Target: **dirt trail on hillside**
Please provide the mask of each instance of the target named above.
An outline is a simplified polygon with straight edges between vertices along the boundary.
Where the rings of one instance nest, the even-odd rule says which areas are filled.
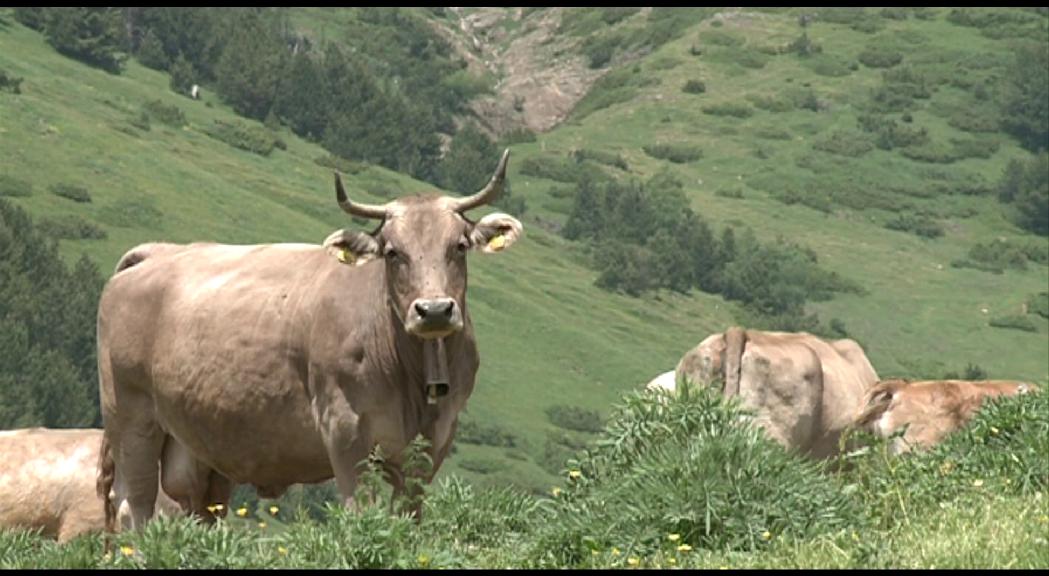
[[[475,99],[470,106],[491,133],[500,135],[522,126],[536,132],[548,131],[564,120],[575,105],[607,70],[593,70],[573,46],[579,39],[556,36],[564,8],[553,8],[534,13],[524,19],[524,9],[480,8],[467,14],[463,8],[448,8],[457,17],[458,30],[454,31],[442,24],[435,24],[435,28],[451,43],[476,74],[485,71],[499,78],[494,94]],[[502,25],[508,19],[513,20],[518,28],[510,35]]]

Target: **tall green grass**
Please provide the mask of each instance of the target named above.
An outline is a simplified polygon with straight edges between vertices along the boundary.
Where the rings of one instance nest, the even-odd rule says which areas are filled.
[[[683,387],[680,395],[630,392],[620,399],[614,417],[591,448],[566,463],[562,484],[543,497],[509,487],[477,488],[452,475],[427,488],[420,522],[401,513],[403,501],[391,501],[377,466],[365,467],[358,495],[359,511],[330,506],[322,519],[312,519],[303,512],[281,511],[276,518],[261,505],[244,518],[233,514],[209,528],[186,518],[159,518],[140,532],[114,535],[112,554],[103,556],[101,535],[85,536],[62,546],[22,531],[0,532],[0,568],[82,567],[87,568],[609,568],[632,567],[1001,568],[1049,568],[1049,496],[1049,394],[1031,394],[990,401],[967,426],[930,451],[889,457],[884,440],[875,441],[835,462],[813,462],[783,449],[760,432],[734,401],[726,403],[714,389]]]

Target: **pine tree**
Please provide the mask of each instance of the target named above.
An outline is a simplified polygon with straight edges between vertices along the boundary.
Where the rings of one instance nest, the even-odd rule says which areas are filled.
[[[145,66],[157,70],[167,70],[171,63],[158,36],[154,33],[152,29],[148,29],[143,37],[137,52],[136,56],[140,63]]]
[[[582,239],[595,239],[604,227],[604,198],[591,178],[584,176],[578,183],[574,197],[573,206],[562,232],[563,237],[571,240]]]
[[[284,45],[279,35],[259,13],[253,10],[243,10],[231,30],[229,40],[218,63],[216,71],[218,78],[217,89],[222,96],[239,114],[262,121],[271,109],[276,95],[286,53]]]
[[[1046,149],[1049,145],[1049,49],[1043,42],[1022,45],[1017,51],[1013,65],[1009,72],[1002,112],[1002,121],[1005,128],[1019,139],[1023,146],[1034,152]]]
[[[189,98],[192,87],[196,82],[196,73],[191,63],[180,54],[171,66],[170,71],[170,80],[169,85],[172,91]]]
[[[172,62],[180,52],[193,66],[202,81],[210,81],[215,79],[215,69],[221,56],[237,16],[245,8],[146,7],[136,9],[136,26],[154,33],[162,46],[168,62]]]
[[[307,52],[301,51],[290,60],[288,68],[278,90],[274,105],[275,113],[289,125],[293,132],[308,139],[317,140],[322,138],[328,119],[327,109],[330,102],[326,98],[326,89],[320,66]]]
[[[51,428],[62,428],[85,427],[95,425],[97,419],[92,396],[97,396],[97,389],[85,386],[79,379],[68,358],[55,350],[35,351],[30,354],[24,380],[32,389],[40,425]]]
[[[1018,212],[1016,220],[1021,227],[1041,235],[1049,235],[1049,154],[1043,152],[1031,159],[1027,165],[1023,182],[1016,194],[1014,203]]]
[[[97,367],[95,347],[95,328],[97,304],[104,281],[93,263],[83,256],[70,272],[59,257],[56,243],[35,230],[28,216],[22,209],[0,200],[0,346],[0,429],[38,425],[57,427],[100,425],[97,394]]]
[[[126,56],[122,51],[123,41],[122,17],[118,8],[77,7],[48,9],[45,13],[44,31],[49,43],[61,53],[112,73],[119,73]]]
[[[482,188],[486,184],[497,165],[500,152],[494,143],[472,124],[467,124],[459,132],[452,141],[450,148],[441,162],[441,183],[444,188],[463,194],[471,194]]]

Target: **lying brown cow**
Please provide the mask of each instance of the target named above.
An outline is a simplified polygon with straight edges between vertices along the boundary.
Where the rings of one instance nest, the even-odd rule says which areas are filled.
[[[866,391],[878,381],[877,375],[861,347],[854,340],[844,339],[827,341],[807,333],[773,332],[732,327],[724,332],[711,335],[683,356],[676,369],[676,378],[703,385],[723,381],[725,397],[739,396],[742,406],[753,413],[755,422],[773,439],[785,447],[818,458],[832,456],[838,452],[838,440],[860,407]],[[654,380],[648,386],[673,389],[674,380],[665,375]]]
[[[980,381],[946,380],[911,381],[894,379],[880,382],[868,392],[862,410],[855,423],[856,427],[886,438],[906,426],[906,432],[892,442],[890,449],[893,454],[905,453],[914,447],[929,448],[942,440],[949,434],[965,426],[978,410],[986,398],[1004,395],[1010,396],[1038,390],[1034,385],[1017,381],[995,380]]]
[[[0,529],[41,529],[42,535],[58,539],[60,543],[89,532],[102,531],[106,525],[103,501],[96,493],[96,464],[102,439],[102,429],[61,429],[32,428],[0,432]],[[160,491],[159,506],[167,515],[181,513],[177,504]]]

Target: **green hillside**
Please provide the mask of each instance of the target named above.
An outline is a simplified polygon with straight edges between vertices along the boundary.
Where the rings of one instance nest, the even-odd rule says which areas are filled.
[[[980,100],[978,86],[998,86],[1013,57],[1013,41],[1044,25],[1044,14],[1013,21],[1014,33],[997,38],[951,21],[948,9],[896,19],[868,9],[865,18],[818,18],[803,30],[822,51],[806,58],[783,50],[802,34],[797,10],[705,11],[658,43],[646,44],[625,32],[607,64],[611,70],[580,103],[568,122],[530,142],[513,145],[509,176],[514,195],[527,199],[526,238],[505,254],[472,257],[470,308],[479,338],[482,370],[464,421],[473,423],[473,443],[462,440],[441,475],[455,472],[489,485],[514,483],[547,491],[570,445],[588,437],[556,428],[547,412],[553,407],[583,407],[606,415],[622,393],[671,368],[689,347],[733,322],[738,307],[713,294],[657,291],[635,298],[600,290],[581,245],[550,231],[565,221],[572,204],[569,185],[522,172],[527,163],[562,163],[576,150],[619,154],[629,169],[600,168],[615,177],[643,179],[667,169],[683,181],[693,208],[718,232],[726,225],[751,228],[763,242],[781,236],[814,249],[822,266],[866,287],[866,294],[845,294],[811,306],[825,321],[836,317],[865,348],[880,376],[938,376],[976,364],[993,377],[1049,382],[1049,327],[1045,318],[1027,313],[1035,332],[992,327],[990,320],[1019,314],[1030,296],[1049,289],[1049,267],[1035,261],[1000,274],[951,266],[975,245],[1001,238],[1049,251],[1046,239],[1018,229],[996,197],[996,184],[1010,160],[1031,156],[1003,131],[973,132],[971,118],[995,109],[994,92]],[[23,78],[20,95],[0,91],[0,175],[32,184],[32,195],[7,199],[39,219],[79,218],[104,230],[106,239],[62,240],[62,255],[71,264],[83,251],[107,273],[127,248],[144,241],[319,242],[336,227],[354,226],[334,203],[331,169],[315,162],[329,153],[283,129],[279,136],[284,144],[265,156],[234,148],[209,134],[220,120],[257,124],[238,117],[206,86],[202,102],[171,93],[166,75],[129,60],[121,75],[111,75],[58,54],[39,34],[10,19],[0,26],[0,71]],[[343,179],[353,197],[374,202],[433,188],[384,168],[360,164]],[[872,114],[927,131],[927,143],[890,149],[878,148],[878,131],[865,132],[859,119]],[[581,39],[614,37],[621,30],[649,30],[641,13],[621,21],[597,19],[579,34],[581,53],[594,49]],[[932,239],[885,227],[887,221],[918,212],[942,227],[943,235]],[[657,143],[699,147],[701,158],[680,164],[654,158],[643,150]],[[290,20],[312,33],[325,21],[324,35],[335,36],[340,20],[305,8]],[[146,103],[158,101],[182,110],[185,126],[166,125],[153,107],[147,130],[140,116]],[[92,200],[83,204],[52,193],[52,185],[83,186]],[[877,98],[906,93],[902,84],[923,86],[930,95],[885,103]],[[871,68],[883,49],[896,51],[903,60],[889,68]],[[704,83],[701,94],[682,91],[690,79]],[[541,13],[525,11],[521,28]]]
[[[694,27],[641,60],[611,71],[581,103],[572,122],[517,148],[517,171],[534,157],[552,165],[577,150],[611,153],[625,159],[632,177],[644,178],[666,168],[685,182],[695,211],[719,228],[727,224],[751,227],[761,240],[784,236],[815,249],[821,265],[865,286],[868,295],[842,295],[813,307],[824,319],[841,318],[851,336],[862,342],[880,375],[938,376],[974,362],[994,376],[1044,381],[1049,375],[1049,329],[1039,316],[1035,333],[990,327],[992,317],[1019,314],[1028,297],[1049,287],[1049,269],[1039,264],[998,274],[951,266],[952,261],[965,258],[972,246],[999,238],[1049,253],[1047,239],[1024,232],[1008,220],[994,190],[1009,160],[1030,156],[1003,132],[968,133],[953,127],[959,115],[996,114],[995,101],[982,101],[959,85],[1002,85],[1004,72],[1012,60],[1015,35],[996,39],[948,20],[949,10],[936,10],[922,18],[891,19],[869,8],[867,20],[878,30],[864,33],[845,24],[815,20],[805,32],[823,51],[807,59],[782,50],[801,35],[800,10],[727,11]],[[872,92],[884,86],[883,69],[859,64],[857,56],[871,47],[890,47],[903,57],[894,70],[907,69],[930,89],[931,97],[907,101],[890,119],[909,114],[913,126],[927,129],[931,148],[949,149],[952,140],[984,142],[993,151],[986,158],[964,157],[949,163],[926,162],[874,146],[873,137],[860,129],[858,118],[871,112]],[[511,174],[535,215],[563,223],[572,204],[561,183],[518,173]],[[909,212],[925,213],[943,226],[944,235],[933,239],[883,227],[886,222]],[[665,143],[699,147],[702,158],[678,165],[648,156],[642,147]],[[682,90],[690,79],[705,83],[705,92],[696,95]],[[819,111],[797,105],[812,93]],[[845,155],[850,144],[868,149],[856,156]],[[1045,27],[1045,17],[1035,18],[1034,38]]]
[[[268,158],[236,149],[203,133],[216,120],[233,120],[235,115],[211,96],[196,102],[169,92],[167,76],[129,62],[125,72],[117,77],[57,55],[40,35],[13,22],[0,30],[0,67],[23,80],[19,96],[0,92],[0,173],[32,183],[32,196],[8,199],[37,217],[79,216],[105,229],[106,240],[62,240],[62,252],[71,263],[84,251],[108,274],[121,254],[137,243],[155,240],[183,242],[202,240],[232,243],[285,242],[319,242],[336,227],[353,225],[335,203],[332,171],[313,162],[328,153],[285,133],[286,150],[275,150]],[[732,319],[716,297],[665,295],[641,300],[606,293],[592,286],[595,274],[579,264],[572,245],[526,221],[526,238],[507,253],[489,257],[472,255],[470,308],[478,334],[482,366],[467,418],[498,424],[518,436],[517,460],[506,457],[502,449],[461,444],[443,473],[456,471],[455,463],[465,458],[494,460],[503,470],[489,476],[492,482],[516,481],[544,490],[553,479],[533,462],[543,453],[547,424],[544,408],[558,404],[580,405],[603,412],[624,391],[673,366],[685,349]],[[349,193],[362,200],[374,202],[430,188],[382,168],[369,167],[344,179]],[[153,119],[147,132],[131,126],[144,103],[159,99],[182,110],[189,126],[173,129]],[[90,193],[91,203],[77,203],[51,193],[48,186],[63,183],[84,186]]]

